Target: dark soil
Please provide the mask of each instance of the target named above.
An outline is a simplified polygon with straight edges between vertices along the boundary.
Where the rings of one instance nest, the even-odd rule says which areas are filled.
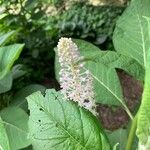
[[[143,89],[143,87],[141,83],[123,71],[119,70],[120,71],[117,71],[122,87],[124,98],[130,110],[133,112],[133,110],[137,109],[137,108],[139,105]],[[127,124],[129,119],[128,116],[125,111],[121,108],[111,109],[113,108],[105,105],[100,105],[102,104],[98,105],[97,110],[99,114],[99,119],[101,120],[103,127],[109,130],[113,130],[117,129],[121,127],[123,127]]]

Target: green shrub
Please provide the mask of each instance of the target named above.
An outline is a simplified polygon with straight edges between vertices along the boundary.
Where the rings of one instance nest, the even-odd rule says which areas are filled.
[[[46,27],[47,31],[49,32],[49,34],[53,35],[57,34],[59,37],[64,36],[85,39],[99,46],[103,49],[107,49],[112,48],[112,35],[116,22],[118,18],[122,13],[125,8],[126,7],[108,6],[101,6],[95,7],[91,5],[87,5],[84,3],[77,3],[73,5],[72,5],[69,10],[61,12],[56,16],[49,17]]]

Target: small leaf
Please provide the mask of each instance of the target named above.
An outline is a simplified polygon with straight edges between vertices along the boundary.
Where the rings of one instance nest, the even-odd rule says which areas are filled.
[[[11,73],[8,73],[4,78],[0,79],[0,94],[6,92],[10,90],[12,86],[12,77]]]
[[[0,150],[10,150],[9,142],[8,138],[5,127],[4,128],[4,124],[1,123],[2,121],[2,120],[0,116]]]
[[[28,129],[27,124],[28,120],[28,116],[22,109],[14,107],[8,107],[0,112],[1,119],[0,122],[0,136],[3,130],[3,132],[5,131],[4,137],[0,138],[1,139],[3,139],[4,138],[7,148],[10,148],[10,150],[13,150],[20,149],[25,147],[29,145],[30,145],[30,141],[27,138]],[[9,150],[9,149],[3,149],[5,150]],[[7,137],[6,135],[7,133]],[[9,146],[8,144],[9,142]]]
[[[91,113],[84,109],[80,107],[75,103],[71,101],[66,100],[65,101],[61,93],[54,90],[46,90],[45,98],[39,91],[27,97],[28,102],[30,111],[29,124],[30,138],[31,136],[33,148],[37,150],[60,150],[64,149],[81,150],[101,150],[99,149],[109,150],[110,148],[109,144],[102,130],[98,121]]]
[[[10,70],[10,69],[15,61],[17,59],[18,59],[19,56],[22,50],[24,45],[22,44],[15,44],[13,45],[6,46],[4,47],[0,47],[0,79],[2,79]]]
[[[12,71],[11,69],[13,79],[16,79],[26,74],[28,72],[23,69],[23,65],[21,64],[16,64],[18,65],[13,66]]]

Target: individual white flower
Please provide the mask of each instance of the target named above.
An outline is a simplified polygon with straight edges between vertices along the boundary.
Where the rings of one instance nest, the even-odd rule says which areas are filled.
[[[62,93],[64,94],[67,99],[72,100],[76,102],[81,106],[87,109],[93,113],[94,114],[96,114],[96,105],[94,100],[94,96],[93,87],[92,85],[93,79],[89,71],[84,71],[83,66],[84,68],[84,63],[79,63],[80,60],[83,59],[80,55],[77,45],[70,39],[72,38],[61,38],[58,43],[57,50],[58,55],[59,59],[60,66],[61,68],[59,73],[60,77],[60,84],[62,89]]]

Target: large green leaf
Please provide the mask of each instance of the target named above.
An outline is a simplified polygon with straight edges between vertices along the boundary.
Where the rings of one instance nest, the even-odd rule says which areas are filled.
[[[109,68],[115,68],[122,69],[128,73],[129,74],[133,76],[137,79],[142,81],[143,79],[144,81],[144,70],[142,66],[135,60],[134,59],[118,53],[113,51],[101,51],[99,48],[92,44],[82,40],[77,39],[73,41],[78,45],[81,55],[85,57],[86,60],[92,60],[99,63],[104,65],[105,66]]]
[[[4,128],[4,124],[1,123],[2,121],[2,120],[0,116],[0,150],[10,150],[9,142],[8,138],[5,127]]]
[[[150,17],[150,0],[132,0],[130,5],[119,19],[117,23],[113,38],[115,49],[120,53],[131,57],[138,61],[143,67],[143,69],[146,65],[146,61],[147,51],[149,47],[150,39],[150,38],[148,35],[147,21],[146,21],[145,17]]]
[[[30,141],[27,138],[28,129],[27,124],[28,120],[28,116],[22,109],[15,107],[8,107],[0,112],[1,119],[0,122],[0,141],[0,146],[3,147],[4,150],[15,150],[23,148],[29,145],[30,145]]]
[[[14,31],[12,31],[4,34],[0,34],[0,46],[3,46],[8,40],[9,42],[9,39],[17,32]]]
[[[47,90],[45,96],[44,96],[39,92],[34,93],[27,98],[29,106],[30,111],[29,124],[29,130],[32,141],[33,148],[36,150],[63,150],[98,150],[102,149],[105,150],[109,150],[110,147],[98,121],[91,113],[84,109],[80,107],[75,103],[71,101],[65,100],[60,92],[56,92],[55,90]]]
[[[24,44],[13,44],[15,45],[3,46],[5,47],[0,47],[0,79],[2,79],[10,70],[10,69],[12,66],[14,62],[19,56],[23,48]]]
[[[89,69],[92,74],[94,78],[94,84],[95,96],[95,100],[100,103],[111,105],[119,105],[123,106],[126,111],[131,118],[132,118],[132,116],[126,105],[124,101],[122,90],[119,79],[116,72],[115,68],[119,68],[124,70],[138,79],[143,80],[144,75],[144,71],[142,67],[134,60],[133,59],[115,52],[109,51],[102,51],[92,44],[89,43],[81,40],[77,40],[75,41],[79,48],[81,54],[86,59],[84,59],[86,67],[86,69]]]
[[[145,82],[143,96],[140,108],[138,115],[137,131],[137,135],[139,139],[139,150],[143,148],[145,150],[149,150],[150,148],[150,49],[149,52],[147,59],[146,74],[145,78]]]

